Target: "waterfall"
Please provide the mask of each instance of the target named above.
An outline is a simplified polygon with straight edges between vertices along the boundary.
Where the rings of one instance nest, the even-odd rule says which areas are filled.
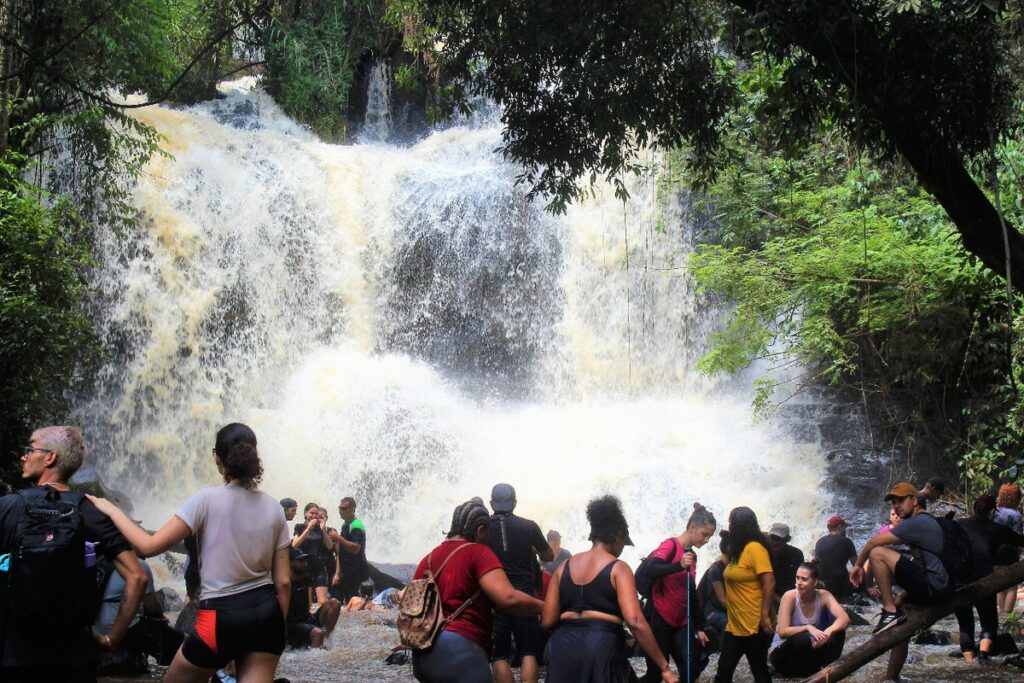
[[[342,495],[354,496],[368,529],[371,560],[413,562],[440,539],[455,505],[503,480],[517,487],[520,513],[561,532],[568,549],[586,547],[585,502],[607,491],[621,496],[640,553],[681,528],[695,500],[706,504],[724,525],[730,507],[749,504],[763,522],[788,521],[805,548],[823,527],[825,460],[819,447],[791,439],[778,425],[751,420],[749,385],[702,379],[692,369],[704,346],[709,309],[701,304],[685,268],[694,219],[684,197],[662,197],[656,172],[631,184],[633,199],[624,205],[606,187],[562,217],[552,216],[514,184],[518,170],[493,153],[502,138],[497,117],[438,130],[408,149],[372,142],[343,146],[324,144],[292,122],[248,79],[225,85],[226,98],[187,109],[146,108],[135,115],[161,132],[171,157],[153,157],[133,195],[144,219],[131,235],[100,231],[96,322],[110,359],[76,407],[97,468],[112,486],[129,492],[146,523],[159,524],[196,488],[218,482],[210,452],[217,427],[235,420],[254,426],[265,466],[264,491],[333,506]]]
[[[367,103],[363,128],[359,136],[367,142],[384,142],[390,138],[392,130],[391,107],[391,70],[387,60],[378,60],[370,70],[367,88]]]

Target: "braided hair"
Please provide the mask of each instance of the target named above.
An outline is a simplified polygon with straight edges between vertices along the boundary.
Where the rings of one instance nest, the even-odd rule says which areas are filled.
[[[450,530],[446,533],[449,539],[460,537],[471,541],[475,540],[477,528],[490,525],[490,515],[486,507],[477,499],[472,499],[459,505],[454,509]]]

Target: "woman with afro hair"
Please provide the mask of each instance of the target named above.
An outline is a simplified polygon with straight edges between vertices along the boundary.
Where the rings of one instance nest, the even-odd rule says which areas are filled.
[[[627,524],[617,497],[608,495],[589,501],[586,518],[590,521],[592,549],[573,556],[558,568],[550,581],[542,614],[542,627],[554,631],[549,641],[547,683],[624,683],[636,677],[629,664],[623,624],[627,625],[641,647],[658,668],[665,683],[678,683],[679,679],[671,670],[667,658],[660,650],[639,603],[633,572],[628,565],[618,559],[625,545],[632,545]]]

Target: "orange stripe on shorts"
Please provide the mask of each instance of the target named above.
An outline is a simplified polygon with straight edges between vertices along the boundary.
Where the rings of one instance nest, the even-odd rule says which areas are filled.
[[[216,610],[203,609],[199,609],[195,626],[195,632],[206,646],[215,654],[219,654],[217,645],[216,630]]]

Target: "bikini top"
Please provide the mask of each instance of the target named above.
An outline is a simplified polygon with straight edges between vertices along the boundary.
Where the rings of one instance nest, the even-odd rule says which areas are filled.
[[[560,612],[572,612],[595,611],[609,614],[621,619],[622,615],[619,607],[616,590],[612,584],[610,578],[613,566],[620,560],[613,560],[603,567],[600,571],[589,583],[581,585],[575,583],[571,577],[570,561],[566,561],[559,586],[560,604]]]

